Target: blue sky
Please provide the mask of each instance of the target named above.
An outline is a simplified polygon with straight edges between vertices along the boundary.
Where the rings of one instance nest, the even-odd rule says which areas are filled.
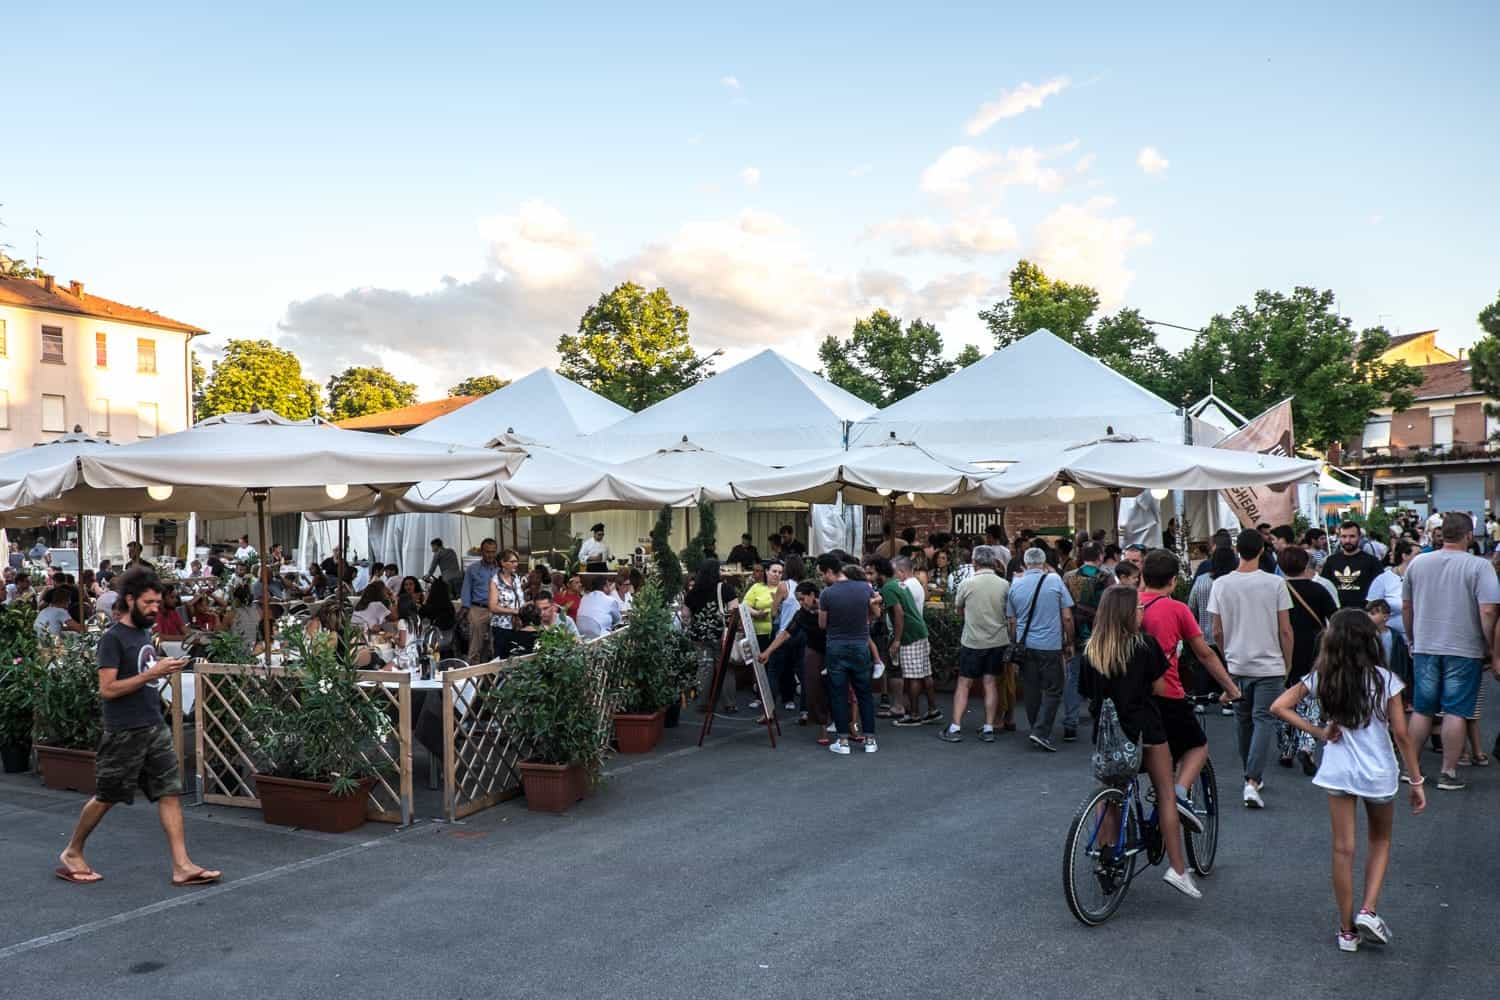
[[[769,344],[809,364],[818,339],[878,305],[938,322],[952,350],[986,338],[976,318],[1020,255],[1102,289],[1108,309],[1134,305],[1149,317],[1194,326],[1268,288],[1331,287],[1356,324],[1440,330],[1451,347],[1474,339],[1474,315],[1500,291],[1495,189],[1500,71],[1491,52],[1500,16],[1483,4],[1261,5],[1223,14],[1195,5],[757,5],[542,5],[509,13],[494,4],[431,3],[419,6],[259,4],[231,14],[205,14],[201,5],[71,5],[65,13],[13,10],[0,43],[12,98],[0,184],[0,237],[29,258],[36,228],[49,271],[232,337],[271,337],[294,347],[319,379],[347,363],[383,362],[433,393],[475,371],[517,374],[554,361],[553,345],[598,294],[624,278],[662,282],[691,312],[693,338],[734,358]]]

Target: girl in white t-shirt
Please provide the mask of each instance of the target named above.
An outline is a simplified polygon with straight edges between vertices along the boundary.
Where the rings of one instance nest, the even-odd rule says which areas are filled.
[[[1330,619],[1322,637],[1318,658],[1312,670],[1299,682],[1286,689],[1270,709],[1279,719],[1327,744],[1313,783],[1328,791],[1333,841],[1333,887],[1341,921],[1337,943],[1341,951],[1356,951],[1361,941],[1388,944],[1392,934],[1376,908],[1390,857],[1394,801],[1400,780],[1392,742],[1399,748],[1412,779],[1410,799],[1414,815],[1422,813],[1426,804],[1417,751],[1409,738],[1400,696],[1402,681],[1386,669],[1377,628],[1367,613],[1353,608],[1338,611]],[[1356,801],[1363,798],[1369,827],[1363,905],[1356,915],[1353,908],[1353,866],[1357,825]],[[1295,707],[1308,693],[1315,693],[1322,710],[1321,727],[1298,715]]]

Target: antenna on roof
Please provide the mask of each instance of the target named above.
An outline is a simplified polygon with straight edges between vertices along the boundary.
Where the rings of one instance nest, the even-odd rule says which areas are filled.
[[[34,267],[39,271],[41,262],[45,259],[40,253],[40,246],[43,235],[39,229],[34,229],[34,233],[35,241],[34,245],[35,251],[35,260]]]

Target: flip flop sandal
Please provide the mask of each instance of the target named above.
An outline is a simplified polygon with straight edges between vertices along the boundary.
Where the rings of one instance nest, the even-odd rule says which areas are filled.
[[[819,747],[826,747],[832,744],[832,739],[826,736],[818,738],[816,742]]]
[[[103,877],[91,869],[77,871],[60,866],[54,869],[55,876],[67,882],[75,884],[91,884],[103,881]],[[84,876],[93,875],[96,877],[90,878]]]
[[[179,880],[175,878],[171,879],[173,886],[178,888],[213,884],[221,879],[223,873],[214,873],[206,869],[202,869],[186,879]]]

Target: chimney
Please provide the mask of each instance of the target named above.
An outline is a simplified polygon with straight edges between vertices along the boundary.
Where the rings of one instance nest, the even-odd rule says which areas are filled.
[[[50,293],[55,291],[55,279],[53,275],[49,274],[42,274],[42,283],[45,290]]]
[[[69,287],[70,291],[75,297],[82,298],[84,293],[84,284],[80,281],[74,280],[69,282]]]

